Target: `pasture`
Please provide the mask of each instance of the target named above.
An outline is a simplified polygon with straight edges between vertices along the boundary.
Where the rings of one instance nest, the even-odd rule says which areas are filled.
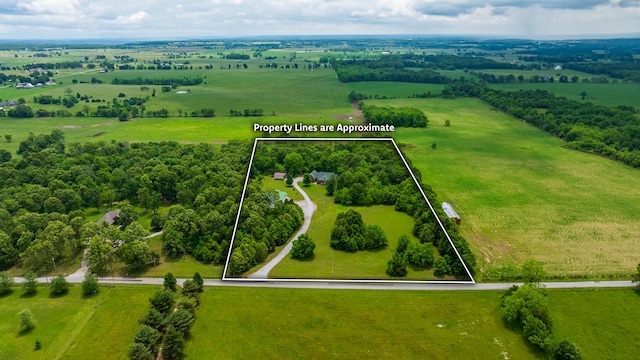
[[[528,344],[519,331],[503,321],[500,306],[501,291],[426,291],[420,292],[398,291],[267,289],[223,287],[204,291],[202,303],[192,336],[186,347],[187,359],[261,358],[268,359],[290,358],[331,359],[349,358],[354,359],[371,358],[394,359],[403,358],[464,359],[546,359],[545,355]],[[585,359],[596,358],[636,359],[640,356],[636,333],[635,317],[629,317],[640,305],[640,298],[634,289],[583,289],[579,290],[548,290],[556,338],[568,339],[579,347]],[[593,303],[602,304],[598,311],[593,311]]]
[[[156,288],[141,286],[129,287],[125,286],[111,287],[102,286],[97,297],[82,298],[80,284],[71,287],[67,295],[56,297],[49,296],[49,287],[39,287],[36,295],[29,297],[21,296],[22,291],[17,286],[11,294],[0,298],[0,358],[4,360],[17,359],[74,359],[86,357],[89,353],[92,359],[102,359],[125,358],[128,348],[133,342],[133,337],[138,327],[137,319],[143,316],[148,308],[148,299]],[[16,314],[24,308],[30,309],[35,320],[35,328],[28,332],[20,332]],[[41,350],[33,350],[36,339],[41,341],[42,346]]]
[[[462,230],[478,259],[479,276],[489,273],[494,280],[502,267],[521,263],[530,258],[543,262],[548,273],[555,278],[594,278],[627,277],[635,268],[640,250],[640,229],[637,224],[640,207],[640,180],[638,170],[600,157],[563,148],[561,141],[534,127],[491,109],[486,104],[474,99],[397,99],[368,101],[379,105],[412,106],[424,110],[430,121],[427,129],[396,129],[395,137],[405,154],[422,173],[424,183],[430,184],[439,195],[439,200],[451,203],[462,218]],[[445,120],[450,120],[451,126],[445,126]],[[436,149],[430,148],[433,143],[438,144]]]

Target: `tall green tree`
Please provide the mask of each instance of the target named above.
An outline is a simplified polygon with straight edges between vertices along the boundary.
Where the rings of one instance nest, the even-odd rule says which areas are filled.
[[[177,281],[174,275],[170,272],[169,272],[165,275],[163,285],[165,290],[169,290],[173,292],[177,291],[176,290],[177,285]]]
[[[50,290],[52,295],[62,295],[67,293],[68,291],[69,284],[68,283],[63,275],[59,275],[51,279],[50,286]]]
[[[22,289],[25,295],[29,295],[34,294],[37,292],[37,285],[38,287],[37,277],[36,273],[33,271],[28,271],[24,276],[24,280],[21,285],[21,289]]]
[[[0,272],[0,295],[3,295],[8,293],[11,292],[11,288],[14,283],[14,281],[13,277],[9,275],[5,272]]]
[[[406,268],[407,264],[407,257],[405,254],[396,252],[388,262],[387,267],[386,273],[390,276],[397,277],[403,277],[408,273]]]
[[[532,259],[527,259],[523,264],[521,268],[522,279],[525,284],[531,284],[539,288],[541,282],[546,278],[546,272],[544,271],[542,263]]]
[[[162,358],[166,360],[176,360],[181,358],[183,353],[184,345],[184,340],[182,332],[176,329],[172,326],[170,326],[165,334],[162,345]]]
[[[312,257],[315,249],[315,243],[312,238],[305,233],[300,235],[292,244],[291,254],[293,258],[303,260]]]
[[[34,317],[32,313],[29,309],[25,308],[18,313],[17,316],[19,320],[19,324],[20,330],[24,332],[32,330],[35,326],[35,321]]]
[[[99,286],[98,281],[98,277],[95,273],[88,272],[87,274],[86,272],[84,279],[82,283],[82,292],[84,296],[88,296],[93,295],[97,293]]]

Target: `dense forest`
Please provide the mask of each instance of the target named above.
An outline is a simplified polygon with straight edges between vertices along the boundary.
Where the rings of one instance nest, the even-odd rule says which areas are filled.
[[[20,144],[22,156],[0,164],[0,268],[6,269],[21,259],[24,268],[50,269],[52,257],[69,256],[69,252],[87,244],[112,261],[114,256],[126,262],[128,256],[136,264],[150,260],[149,254],[136,254],[132,246],[119,246],[133,239],[139,239],[144,235],[140,228],[128,224],[135,219],[135,214],[122,223],[122,228],[101,229],[85,219],[85,211],[89,208],[103,209],[115,207],[130,211],[129,203],[154,212],[160,207],[172,205],[164,218],[157,217],[152,223],[157,227],[164,225],[165,251],[170,255],[190,253],[200,260],[219,263],[226,257],[250,152],[250,143],[231,142],[218,148],[209,144],[181,145],[175,142],[143,143],[100,142],[79,144],[65,144],[62,132],[55,129],[50,135],[32,135]],[[106,261],[104,256],[89,264],[104,270]]]
[[[634,108],[627,106],[621,106],[613,107],[595,104],[585,101],[576,101],[557,96],[545,90],[532,90],[511,92],[491,89],[473,81],[458,81],[441,91],[441,96],[446,97],[463,96],[478,97],[492,106],[522,120],[533,124],[555,136],[565,140],[567,147],[582,151],[594,153],[614,159],[634,167],[640,167],[640,121]]]
[[[232,276],[237,275],[250,269],[259,263],[265,260],[268,254],[274,251],[276,246],[284,245],[298,229],[302,224],[304,216],[301,208],[290,200],[280,201],[278,193],[274,191],[261,191],[261,183],[257,181],[247,188],[240,220],[240,224],[234,240],[233,249],[229,260],[228,273]]]
[[[272,143],[260,143],[256,149],[251,175],[251,179],[259,179],[276,171],[285,171],[289,174],[303,174],[315,170],[337,173],[337,178],[329,180],[326,185],[327,195],[333,196],[336,203],[351,206],[390,205],[397,211],[403,212],[414,218],[415,222],[413,232],[423,242],[431,242],[449,266],[449,274],[465,276],[464,269],[453,249],[449,243],[397,153],[391,142],[385,141],[359,141],[327,142],[299,141],[293,142],[280,141]],[[421,184],[422,188],[435,209],[456,247],[469,268],[475,267],[475,259],[466,240],[459,234],[456,223],[449,220],[441,209],[435,192],[427,185]],[[366,248],[371,244],[380,245],[387,241],[373,241],[357,240],[368,231],[376,239],[381,238],[378,230],[362,225],[360,235],[348,235],[354,241],[338,241],[335,245],[347,250]],[[413,169],[417,179],[421,183],[421,176],[418,170]]]

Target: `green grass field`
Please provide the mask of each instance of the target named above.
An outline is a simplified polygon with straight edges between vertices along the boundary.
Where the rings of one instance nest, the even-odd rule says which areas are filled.
[[[395,135],[396,141],[405,146],[404,153],[421,172],[425,183],[430,184],[439,195],[439,200],[451,203],[462,218],[462,229],[479,261],[479,273],[511,264],[521,264],[524,260],[532,258],[543,262],[548,273],[555,277],[590,277],[628,276],[636,267],[640,250],[640,229],[637,225],[637,216],[640,212],[640,180],[637,170],[600,157],[563,148],[561,141],[536,128],[493,110],[478,100],[470,99],[447,100],[441,99],[398,99],[372,102],[377,104],[418,107],[425,111],[430,121],[428,129],[397,129]],[[443,126],[446,119],[451,121],[451,127]],[[437,149],[430,149],[435,141]]]
[[[555,82],[551,83],[536,84],[534,83],[512,84],[491,84],[490,87],[497,89],[510,91],[543,89],[553,93],[559,96],[563,96],[573,100],[584,102],[592,102],[596,104],[611,106],[616,106],[621,105],[632,106],[638,110],[640,107],[640,84],[634,83],[601,84],[593,83],[561,83]],[[583,91],[587,93],[587,97],[583,101],[580,95]]]
[[[524,342],[520,334],[505,328],[500,316],[498,292],[425,292],[277,289],[219,288],[204,291],[199,317],[194,326],[192,338],[186,349],[187,359],[280,359],[284,358],[307,359],[413,359],[417,358],[448,359],[455,358],[478,359],[502,359],[505,352],[512,359],[544,358]]]
[[[544,355],[528,345],[519,332],[504,322],[499,306],[501,291],[465,291],[461,292],[427,291],[318,290],[222,287],[205,289],[200,310],[185,351],[187,359],[234,358],[238,359],[263,358],[419,358],[428,353],[430,358],[442,359],[453,358],[487,359],[508,357],[512,359],[544,359]],[[137,320],[148,310],[148,299],[158,287],[123,285],[112,287],[102,286],[97,298],[82,298],[78,284],[65,296],[52,298],[44,285],[34,297],[21,297],[21,291],[16,287],[11,295],[0,297],[0,358],[4,360],[19,359],[75,359],[90,356],[95,360],[124,358],[138,327]],[[587,289],[565,290],[548,290],[556,338],[568,338],[580,348],[585,359],[596,358],[634,359],[640,357],[640,347],[635,336],[637,329],[633,315],[640,304],[640,297],[635,289]],[[19,334],[16,313],[25,308],[31,309],[37,326],[31,332]],[[42,349],[36,351],[32,348],[37,338],[42,342]],[[597,311],[592,308],[594,303],[599,304]]]
[[[269,274],[269,278],[335,279],[374,279],[397,280],[428,280],[447,279],[446,277],[436,278],[433,274],[433,269],[407,267],[408,273],[405,277],[399,278],[390,277],[386,273],[386,265],[393,255],[396,248],[398,239],[402,233],[409,235],[416,243],[420,241],[411,234],[414,222],[407,214],[395,211],[392,206],[349,207],[333,203],[333,197],[325,196],[325,187],[317,185],[313,185],[304,189],[318,208],[314,215],[309,229],[307,233],[316,243],[313,259],[302,261],[294,259],[289,255],[274,268]],[[369,225],[378,225],[382,227],[388,239],[388,246],[382,249],[352,252],[332,250],[330,246],[330,236],[337,214],[349,209],[353,209],[361,213],[364,222]]]
[[[640,340],[637,335],[638,330],[637,317],[631,314],[637,314],[640,304],[640,291],[636,289],[576,289],[572,290],[548,290],[550,301],[551,316],[554,320],[555,334],[558,338],[566,338],[573,342],[580,348],[585,359],[635,359],[640,358]]]
[[[294,358],[317,359],[363,358],[402,359],[418,358],[451,359],[546,359],[544,355],[528,344],[519,331],[503,321],[499,305],[501,292],[431,292],[276,289],[228,288],[206,289],[202,296],[203,301],[191,340],[186,346],[187,359],[251,359],[259,357],[265,359]],[[640,355],[636,332],[635,317],[631,316],[640,304],[640,296],[632,289],[609,289],[585,290],[548,290],[557,338],[568,338],[580,348],[585,359],[637,359]],[[594,311],[593,303],[604,305]]]
[[[82,298],[80,285],[71,287],[68,294],[60,297],[49,297],[49,287],[40,287],[37,294],[31,297],[22,297],[20,288],[15,288],[12,294],[0,298],[0,359],[6,360],[17,359],[77,359],[89,356],[93,359],[105,359],[124,358],[138,327],[137,319],[146,313],[149,298],[156,289],[142,286],[109,288],[102,286],[96,298]],[[35,319],[36,328],[26,333],[20,333],[16,314],[24,308],[30,309]],[[33,347],[37,338],[41,341],[42,348],[36,351]]]

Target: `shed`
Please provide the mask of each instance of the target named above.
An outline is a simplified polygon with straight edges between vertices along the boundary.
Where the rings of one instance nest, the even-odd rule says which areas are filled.
[[[454,219],[456,223],[456,224],[460,225],[460,218],[459,216],[450,204],[446,202],[442,202],[442,208],[447,216],[449,217],[447,218]]]
[[[119,209],[117,210],[113,210],[108,212],[101,218],[96,222],[99,224],[103,222],[103,221],[109,223],[107,224],[111,225],[115,224],[119,219],[119,215],[120,211]]]
[[[274,172],[273,177],[274,180],[285,180],[286,178],[286,173],[284,172]]]

